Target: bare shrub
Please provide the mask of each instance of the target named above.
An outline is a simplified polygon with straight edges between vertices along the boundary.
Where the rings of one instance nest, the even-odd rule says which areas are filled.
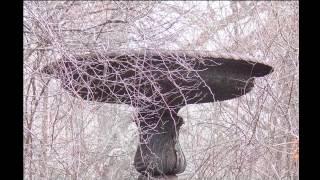
[[[58,82],[40,74],[39,70],[45,65],[63,58],[73,59],[79,55],[118,52],[126,54],[132,50],[151,49],[158,51],[165,49],[184,51],[197,50],[203,52],[207,50],[237,54],[251,55],[274,67],[275,71],[268,78],[257,79],[256,85],[252,92],[238,99],[210,104],[188,105],[179,112],[185,122],[181,130],[180,140],[188,163],[186,171],[178,178],[193,179],[213,179],[217,178],[240,179],[297,179],[299,164],[299,125],[298,112],[299,92],[298,85],[299,79],[298,2],[152,2],[102,2],[60,1],[56,2],[34,1],[24,1],[24,8],[24,175],[26,179],[134,179],[138,174],[132,164],[138,138],[135,122],[136,110],[130,106],[88,102],[73,97],[60,86]],[[190,63],[176,60],[187,69]],[[163,74],[180,75],[165,70]],[[149,79],[147,83],[152,83],[155,79]],[[141,72],[149,73],[142,68]]]

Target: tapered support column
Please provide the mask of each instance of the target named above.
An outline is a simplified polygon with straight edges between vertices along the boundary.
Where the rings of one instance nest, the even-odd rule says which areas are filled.
[[[170,117],[161,117],[161,121],[157,122],[153,126],[149,127],[145,124],[140,125],[140,142],[137,149],[134,160],[134,165],[137,171],[146,176],[151,176],[155,177],[160,176],[170,176],[174,177],[174,175],[181,173],[185,170],[186,166],[186,161],[179,142],[179,131],[181,126],[183,122],[182,118],[177,116],[174,120]],[[143,178],[141,176],[139,179]]]

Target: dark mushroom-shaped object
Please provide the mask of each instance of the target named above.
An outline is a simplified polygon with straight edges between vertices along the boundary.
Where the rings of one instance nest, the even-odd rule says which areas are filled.
[[[173,175],[183,172],[186,167],[186,161],[179,143],[179,130],[184,121],[177,114],[179,109],[187,104],[204,103],[227,100],[239,97],[251,91],[254,85],[254,78],[264,76],[272,72],[273,68],[267,65],[242,58],[234,59],[234,56],[220,55],[203,55],[180,53],[163,53],[147,51],[141,53],[119,54],[113,53],[102,55],[90,55],[71,58],[63,58],[44,67],[41,72],[51,75],[61,80],[63,87],[76,97],[91,101],[110,103],[122,103],[134,106],[140,111],[136,122],[139,128],[140,136],[140,142],[134,160],[135,167],[141,174],[154,176]]]

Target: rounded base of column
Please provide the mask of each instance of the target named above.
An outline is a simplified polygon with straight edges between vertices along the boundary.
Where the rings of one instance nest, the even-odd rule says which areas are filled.
[[[162,120],[154,128],[140,132],[140,143],[137,149],[134,160],[134,165],[137,171],[141,173],[143,177],[144,176],[150,176],[154,177],[161,176],[167,177],[170,176],[175,177],[175,175],[184,172],[186,165],[186,161],[179,142],[179,131],[182,124],[182,118],[175,121],[171,119],[166,121]],[[145,127],[139,127],[143,129]]]

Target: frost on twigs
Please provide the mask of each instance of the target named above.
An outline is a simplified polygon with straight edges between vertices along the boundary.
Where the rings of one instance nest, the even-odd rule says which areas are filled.
[[[132,122],[139,118],[139,113],[132,105],[143,105],[147,111],[160,107],[172,107],[159,98],[159,91],[166,99],[169,92],[163,92],[157,81],[171,76],[172,79],[183,78],[187,79],[194,75],[181,72],[192,71],[192,64],[185,63],[184,58],[179,58],[172,51],[183,52],[187,54],[210,53],[215,56],[239,60],[243,59],[271,65],[275,71],[266,78],[257,78],[253,90],[237,99],[212,104],[188,105],[178,112],[185,121],[180,131],[180,144],[189,163],[184,172],[178,177],[189,179],[293,179],[299,175],[299,135],[298,100],[299,64],[299,12],[299,3],[295,1],[256,2],[252,1],[226,2],[160,2],[150,1],[146,2],[68,1],[24,1],[24,31],[24,122],[24,179],[130,179],[138,176],[133,163],[139,137],[136,125]],[[63,88],[71,84],[62,84],[38,72],[46,65],[65,59],[75,63],[77,57],[85,55],[96,55],[105,68],[112,62],[103,58],[104,54],[119,52],[123,55],[138,51],[143,54],[151,49],[163,54],[164,49],[169,50],[179,67],[177,71],[168,74],[164,67],[151,66],[141,66],[145,60],[141,58],[129,66],[137,68],[134,72],[141,79],[141,85],[150,86],[155,96],[147,96],[139,90],[135,79],[122,80],[133,97],[140,97],[135,100],[129,100],[129,105],[92,102],[75,97]],[[90,72],[78,78],[76,86],[90,87],[90,83],[80,78],[90,78]],[[113,72],[113,78],[126,73],[127,69],[122,71],[116,68]],[[119,90],[118,99],[112,99],[119,102],[127,98]],[[73,73],[85,68],[92,62],[87,62]],[[114,85],[109,81],[109,88],[115,93]],[[178,98],[183,99],[180,92],[174,89]],[[191,88],[177,84],[181,90]],[[199,87],[202,81],[197,81],[194,88]],[[160,70],[159,76],[151,73]],[[201,97],[200,93],[190,97]],[[95,75],[99,80],[103,75]],[[152,101],[152,106],[144,106]]]

